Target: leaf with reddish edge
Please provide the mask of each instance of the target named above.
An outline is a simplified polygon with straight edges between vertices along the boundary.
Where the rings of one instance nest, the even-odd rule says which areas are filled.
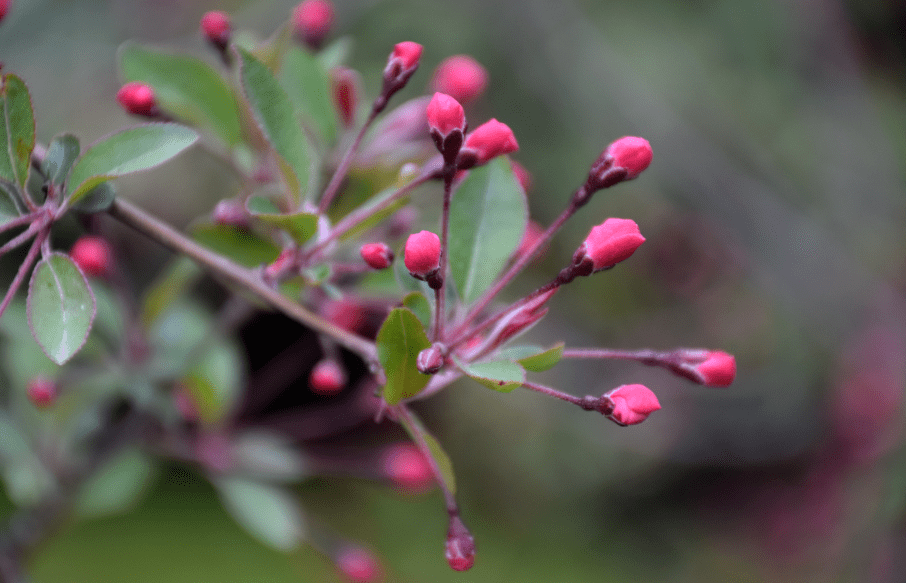
[[[377,335],[376,342],[378,357],[386,377],[386,384],[383,389],[383,397],[388,404],[394,405],[407,398],[413,397],[423,390],[432,376],[420,373],[416,365],[418,354],[431,345],[421,323],[411,310],[404,308],[395,308],[387,317]]]
[[[521,386],[526,380],[526,371],[520,364],[505,360],[500,360],[472,363],[464,363],[460,359],[453,357],[455,363],[466,375],[487,387],[500,392],[508,393]]]
[[[406,415],[400,415],[400,422],[413,440],[418,444],[423,440],[428,449],[431,456],[440,472],[440,476],[446,488],[454,496],[456,492],[456,480],[451,460],[438,441],[426,429],[421,421],[412,410],[407,408]]]
[[[533,372],[543,372],[552,368],[561,360],[565,345],[561,342],[548,349],[544,349],[534,346],[514,346],[505,348],[497,353],[498,357],[519,363],[528,371]]]
[[[3,83],[0,93],[0,138],[6,151],[4,155],[0,153],[0,177],[24,187],[28,179],[31,153],[35,145],[35,125],[30,95],[26,85],[18,76],[10,74],[3,77]]]
[[[246,203],[246,208],[252,216],[274,227],[281,229],[290,235],[298,245],[302,245],[318,232],[318,215],[304,212],[284,214],[267,198],[260,196],[251,196]]]
[[[96,302],[85,275],[66,254],[54,253],[39,262],[32,275],[27,298],[27,309],[30,328],[35,339],[47,356],[57,364],[62,365],[81,349],[86,341],[96,314]]]

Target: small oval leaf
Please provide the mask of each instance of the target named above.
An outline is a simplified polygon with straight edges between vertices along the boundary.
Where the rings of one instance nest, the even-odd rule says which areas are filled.
[[[280,73],[280,80],[290,99],[305,122],[313,127],[321,139],[331,145],[335,141],[337,128],[336,111],[333,103],[330,78],[327,72],[316,57],[303,49],[293,46],[285,53]]]
[[[3,85],[0,89],[0,107],[3,111],[0,115],[0,135],[5,153],[0,153],[0,177],[24,187],[28,179],[31,154],[35,144],[35,125],[31,100],[27,86],[18,76],[10,74],[3,77]]]
[[[219,494],[224,507],[240,526],[264,543],[282,551],[289,551],[298,546],[303,537],[304,526],[301,512],[294,498],[284,489],[255,481],[239,478],[225,478],[215,482]]]
[[[80,152],[80,144],[78,138],[71,134],[62,134],[53,138],[48,147],[42,167],[45,177],[56,185],[62,185],[73,164],[78,157]]]
[[[383,389],[383,395],[386,402],[392,405],[418,394],[427,384],[431,377],[419,372],[416,366],[416,360],[419,353],[431,344],[420,322],[413,312],[405,308],[397,308],[392,310],[384,322],[376,338],[378,357],[386,376],[387,382]]]
[[[430,328],[432,321],[432,306],[422,293],[418,292],[413,292],[406,295],[401,302],[403,306],[409,309],[414,313],[425,328]]]
[[[519,387],[525,382],[526,374],[522,366],[511,361],[501,360],[466,364],[454,357],[456,364],[466,375],[487,387],[500,392],[510,392]]]
[[[543,372],[550,369],[554,366],[561,360],[565,344],[561,342],[548,349],[544,349],[534,346],[515,346],[504,349],[498,353],[498,357],[520,363],[527,371],[534,372]]]
[[[259,196],[253,196],[247,200],[246,207],[250,214],[256,218],[272,226],[287,232],[297,244],[302,245],[317,233],[318,223],[318,215],[311,213],[302,212],[289,214],[281,214],[279,209],[269,199]]]
[[[96,314],[96,300],[83,273],[66,254],[55,253],[39,262],[32,275],[27,298],[27,309],[30,327],[35,339],[49,358],[59,365],[64,364],[84,345]]]

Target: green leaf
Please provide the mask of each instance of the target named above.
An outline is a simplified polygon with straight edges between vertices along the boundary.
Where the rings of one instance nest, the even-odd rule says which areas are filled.
[[[71,134],[62,134],[53,138],[48,147],[42,167],[43,172],[46,178],[58,186],[63,184],[73,164],[78,157],[80,152],[80,144],[78,138]]]
[[[248,231],[225,225],[201,225],[192,231],[193,238],[199,243],[221,254],[246,267],[255,267],[272,262],[280,255],[280,249],[270,242],[263,239]]]
[[[67,191],[72,205],[99,184],[114,177],[152,168],[172,158],[194,143],[198,138],[198,134],[192,129],[173,123],[154,123],[123,130],[112,135],[91,146],[75,163],[67,181]]]
[[[271,71],[262,63],[249,53],[241,49],[236,49],[241,59],[240,75],[243,91],[248,101],[258,125],[278,156],[278,164],[290,190],[297,203],[309,193],[313,186],[310,182],[315,178],[313,170],[313,161],[308,140],[295,116],[295,112],[291,101]]]
[[[498,357],[508,360],[517,362],[523,366],[527,371],[534,372],[543,372],[550,369],[554,366],[561,360],[564,349],[564,343],[561,342],[548,349],[544,349],[536,346],[513,346],[499,351]]]
[[[336,112],[332,98],[331,80],[326,70],[314,56],[302,48],[293,46],[285,53],[280,74],[280,81],[286,92],[305,122],[314,128],[319,137],[328,144],[334,143],[337,129]]]
[[[418,318],[425,329],[429,328],[432,324],[432,306],[422,293],[418,292],[412,292],[405,296],[402,301],[402,305],[412,311]]]
[[[304,531],[304,525],[301,512],[295,500],[287,490],[255,481],[239,478],[224,478],[214,482],[224,506],[237,523],[262,542],[281,551],[289,551],[298,546],[302,539]]]
[[[22,207],[20,203],[21,198],[17,186],[0,178],[0,226],[21,215]]]
[[[309,475],[310,471],[302,454],[285,439],[275,434],[259,431],[246,432],[236,437],[233,442],[232,455],[238,469],[244,473],[260,479],[295,482]]]
[[[318,215],[311,213],[303,213],[281,214],[279,209],[267,198],[260,196],[253,196],[248,199],[246,207],[250,214],[262,221],[272,226],[286,231],[298,245],[302,245],[317,233],[318,223]]]
[[[148,84],[154,89],[157,101],[162,109],[176,118],[189,124],[214,133],[230,147],[241,142],[241,128],[237,101],[230,87],[214,69],[199,59],[190,56],[166,54],[133,44],[126,43],[119,51],[119,58],[122,75],[125,81],[136,81]]]
[[[197,407],[200,419],[206,423],[215,423],[225,418],[231,411],[238,400],[244,379],[243,358],[235,346],[222,341],[212,343],[208,349],[200,355],[197,363],[183,380]]]
[[[75,263],[65,254],[55,253],[39,262],[32,275],[27,298],[27,309],[31,330],[35,339],[49,358],[59,365],[69,360],[84,344],[90,331],[96,312],[95,298],[84,275]]]
[[[142,311],[141,320],[146,327],[150,327],[157,319],[175,300],[186,292],[201,276],[201,271],[196,264],[187,258],[181,257],[172,262],[168,268],[155,281],[148,291],[142,303]]]
[[[390,312],[377,335],[376,341],[379,360],[386,376],[387,382],[383,389],[383,396],[386,402],[392,405],[418,394],[427,384],[431,377],[420,373],[415,365],[418,353],[431,345],[421,323],[412,311],[405,308],[396,308]]]
[[[348,35],[337,39],[321,49],[317,53],[316,58],[324,70],[328,71],[334,68],[342,65],[347,61],[352,50],[352,39]]]
[[[24,82],[17,76],[11,74],[3,77],[3,86],[0,90],[0,107],[2,111],[0,118],[0,134],[7,153],[0,153],[0,177],[24,187],[28,178],[31,154],[35,144],[35,125],[31,100],[28,90]]]
[[[525,368],[516,363],[505,360],[500,360],[466,364],[454,357],[456,364],[466,375],[487,387],[502,392],[510,392],[523,384],[526,378]]]
[[[468,304],[474,301],[491,286],[511,255],[517,248],[524,234],[528,220],[527,205],[524,192],[513,174],[509,160],[505,157],[499,157],[485,166],[472,170],[452,198],[450,212],[449,241],[449,261],[452,275],[463,301]]]
[[[95,213],[107,210],[115,200],[116,192],[114,185],[109,182],[102,182],[90,190],[71,207],[75,210],[86,213]]]
[[[97,517],[124,512],[135,506],[148,489],[149,483],[154,474],[155,466],[150,457],[137,450],[131,450],[123,453],[107,463],[100,471],[93,474],[81,487],[76,500],[76,511],[84,517]]]
[[[456,483],[452,463],[449,457],[435,438],[429,433],[415,413],[409,410],[408,418],[401,416],[401,421],[407,432],[414,441],[419,442],[420,437],[427,445],[431,455],[440,470],[442,480],[447,489],[455,496],[456,490]]]

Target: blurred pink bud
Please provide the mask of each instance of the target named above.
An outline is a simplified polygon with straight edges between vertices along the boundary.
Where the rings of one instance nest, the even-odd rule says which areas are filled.
[[[359,303],[346,298],[339,300],[329,300],[325,301],[320,310],[322,316],[335,325],[347,331],[356,333],[361,331],[363,327],[367,322],[367,313],[365,307]]]
[[[414,493],[423,492],[432,486],[434,481],[434,475],[430,463],[423,453],[414,445],[410,443],[399,443],[387,447],[381,457],[381,470],[395,485],[407,492]]]
[[[418,279],[425,279],[439,269],[440,257],[440,239],[435,233],[424,230],[408,237],[404,250],[404,262],[411,275]]]
[[[653,412],[661,408],[657,396],[649,389],[640,383],[620,386],[603,395],[599,402],[598,410],[614,422],[622,426],[634,425],[642,422]]]
[[[419,352],[417,356],[416,363],[417,369],[423,374],[427,374],[432,375],[437,373],[444,365],[446,357],[446,346],[441,343],[435,343],[434,345]]]
[[[471,569],[474,564],[475,546],[473,537],[458,516],[453,516],[451,519],[446,541],[445,546],[445,556],[451,568],[457,571],[465,571]]]
[[[318,362],[313,369],[310,375],[309,384],[313,392],[322,395],[332,395],[338,393],[344,389],[347,383],[347,376],[345,370],[341,367],[339,363],[331,359],[325,359]]]
[[[545,305],[560,288],[555,287],[520,305],[504,316],[496,326],[491,336],[494,338],[492,347],[498,346],[527,330],[541,319],[549,311]]]
[[[199,420],[199,412],[194,398],[189,389],[181,382],[174,387],[173,396],[174,404],[181,417],[186,421],[193,422]]]
[[[81,270],[88,276],[101,277],[106,276],[109,272],[111,268],[112,258],[112,250],[108,242],[104,238],[93,236],[84,236],[77,240],[70,251],[70,255],[72,259]]]
[[[512,131],[507,125],[500,122],[494,118],[474,129],[467,137],[460,155],[461,160],[460,167],[465,168],[486,163],[497,156],[508,154],[518,150],[518,144]]]
[[[35,406],[39,408],[45,408],[51,406],[57,398],[58,390],[56,383],[50,379],[42,376],[38,376],[31,379],[28,383],[26,389],[28,397]]]
[[[382,579],[382,569],[375,555],[365,548],[350,545],[342,548],[336,557],[336,565],[339,572],[344,579],[351,583],[374,583]]]
[[[586,239],[576,252],[572,262],[577,265],[587,260],[591,260],[594,272],[611,267],[631,256],[634,252],[645,240],[635,222],[629,219],[609,218],[604,223],[592,228]]]
[[[376,243],[368,243],[361,246],[360,253],[365,263],[374,269],[384,269],[388,267],[392,264],[394,258],[394,254],[388,246],[380,241]]]
[[[219,11],[209,11],[203,15],[200,22],[201,30],[203,34],[211,44],[221,50],[225,49],[229,43],[232,32],[232,24],[230,18],[225,12]]]
[[[649,166],[652,160],[652,150],[649,142],[643,138],[638,137],[626,136],[615,141],[609,145],[592,165],[587,184],[590,189],[595,190],[608,187],[623,181],[634,179]]]
[[[293,28],[297,38],[313,49],[319,48],[328,34],[333,23],[334,15],[333,4],[328,0],[305,0],[297,5],[293,11],[292,20]]]
[[[511,160],[511,166],[514,174],[517,180],[522,187],[524,192],[528,192],[531,188],[532,184],[532,176],[524,166],[514,160]]]
[[[348,128],[354,125],[355,121],[356,112],[361,91],[361,82],[358,73],[354,70],[342,67],[337,67],[331,71],[332,88],[334,104],[338,112],[343,125]]]
[[[488,83],[488,73],[475,59],[467,55],[454,55],[441,62],[435,70],[431,85],[433,90],[450,95],[459,102],[464,103],[471,102],[482,94]]]
[[[148,117],[155,117],[159,115],[155,93],[152,87],[144,83],[138,82],[130,82],[123,85],[119,90],[117,94],[117,99],[120,104],[127,113]]]
[[[695,351],[699,354],[690,354],[687,361],[690,369],[698,376],[696,381],[704,385],[714,387],[727,387],[734,381],[736,373],[736,362],[734,356],[722,351]]]
[[[234,466],[234,457],[233,444],[228,436],[222,433],[215,432],[213,433],[203,433],[198,436],[195,445],[195,454],[198,461],[203,467],[209,470],[222,473],[231,470]]]
[[[249,214],[244,205],[239,201],[232,199],[225,199],[218,202],[212,213],[212,218],[215,223],[222,225],[226,225],[240,227],[247,227],[249,223]]]
[[[12,0],[0,0],[0,22],[4,19],[8,12],[12,4]]]
[[[392,65],[398,65],[403,73],[418,66],[423,47],[418,43],[408,41],[396,44],[389,58],[388,67]]]
[[[432,132],[444,137],[456,130],[464,133],[466,124],[464,111],[462,106],[457,100],[450,96],[443,93],[437,92],[432,98],[426,109],[426,113],[429,127]]]

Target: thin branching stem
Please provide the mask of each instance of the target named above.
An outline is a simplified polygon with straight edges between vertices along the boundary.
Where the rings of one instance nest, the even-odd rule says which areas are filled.
[[[357,135],[353,143],[347,151],[334,173],[324,192],[318,207],[318,213],[322,214],[326,213],[339,190],[343,180],[346,176],[353,160],[367,131],[375,120],[379,112],[376,108],[372,108],[370,115]]]
[[[26,257],[20,266],[18,271],[5,296],[0,304],[0,318],[12,300],[25,278],[29,271],[36,261],[42,245],[49,235],[49,227],[44,227],[37,235]]]

